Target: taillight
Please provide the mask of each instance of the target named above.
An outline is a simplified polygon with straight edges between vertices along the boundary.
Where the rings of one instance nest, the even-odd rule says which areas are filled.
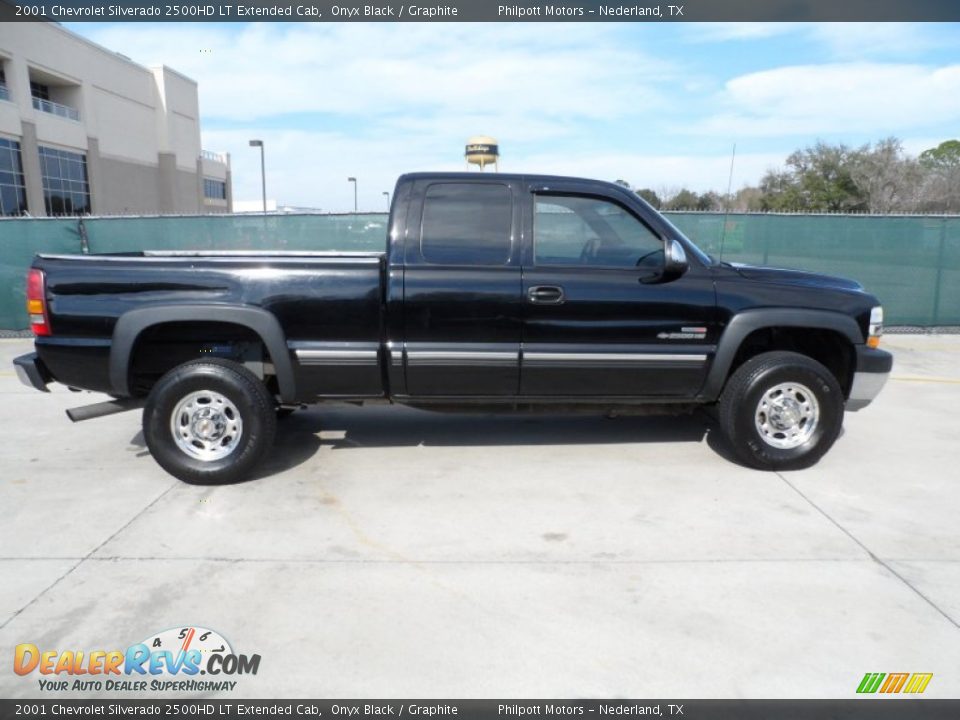
[[[27,310],[32,331],[37,336],[46,336],[51,334],[47,309],[45,290],[45,278],[42,270],[36,269],[30,269],[27,279]]]

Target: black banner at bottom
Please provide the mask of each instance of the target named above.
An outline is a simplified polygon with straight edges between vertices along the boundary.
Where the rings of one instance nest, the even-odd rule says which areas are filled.
[[[439,717],[472,720],[494,718],[525,720],[532,718],[681,718],[685,720],[892,720],[929,720],[960,717],[960,700],[928,700],[897,697],[872,697],[852,700],[552,700],[155,700],[50,700],[0,700],[0,718],[48,718],[59,717],[84,718],[107,717],[204,718],[349,718],[361,720],[391,718],[409,718],[413,720],[434,720]]]

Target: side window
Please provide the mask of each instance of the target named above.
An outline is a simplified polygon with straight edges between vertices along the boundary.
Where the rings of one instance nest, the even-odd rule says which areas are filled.
[[[567,265],[576,264],[605,267],[656,267],[663,262],[662,241],[655,233],[628,211],[616,203],[600,199],[573,195],[556,196],[538,195],[535,200],[534,235],[535,261],[536,265]]]
[[[421,235],[421,254],[429,263],[469,265],[505,265],[511,253],[512,199],[510,187],[499,184],[467,183],[438,183],[428,186],[424,201]]]

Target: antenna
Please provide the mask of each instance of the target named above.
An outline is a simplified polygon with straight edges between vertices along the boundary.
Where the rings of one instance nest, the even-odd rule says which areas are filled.
[[[736,151],[736,143],[734,143],[732,151],[725,206],[725,210],[719,252],[719,260],[722,261],[725,238],[726,234],[727,222],[729,214],[731,196],[733,171]]]

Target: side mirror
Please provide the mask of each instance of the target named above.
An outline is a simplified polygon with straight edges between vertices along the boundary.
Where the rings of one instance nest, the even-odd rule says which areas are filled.
[[[646,277],[641,278],[641,282],[647,284],[655,284],[673,281],[682,276],[689,269],[688,261],[683,245],[675,239],[667,238],[664,242],[664,259],[662,267],[656,272]]]
[[[665,244],[664,281],[674,280],[680,277],[687,271],[689,266],[685,250],[682,244],[674,238],[667,238]]]

